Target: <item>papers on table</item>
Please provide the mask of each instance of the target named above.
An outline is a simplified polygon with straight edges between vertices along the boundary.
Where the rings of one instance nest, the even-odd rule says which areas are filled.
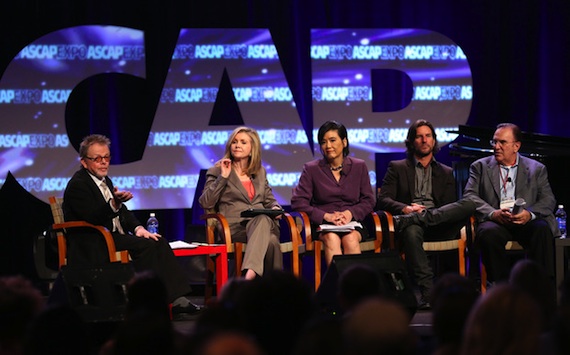
[[[362,224],[356,221],[352,221],[347,224],[338,226],[337,225],[327,224],[322,224],[318,227],[317,231],[320,232],[349,232],[355,229],[356,228],[363,228]]]
[[[198,244],[194,244],[194,243],[191,244],[184,241],[183,241],[177,240],[179,241],[173,241],[169,243],[172,250],[173,249],[190,249],[197,248],[198,246]]]

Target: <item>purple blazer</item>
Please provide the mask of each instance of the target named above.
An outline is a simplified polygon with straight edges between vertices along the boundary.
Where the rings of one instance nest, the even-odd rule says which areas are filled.
[[[324,220],[324,214],[339,211],[350,210],[355,220],[361,221],[374,210],[375,198],[371,185],[367,167],[364,161],[357,158],[345,157],[340,180],[337,182],[332,173],[329,166],[324,159],[316,160],[305,163],[298,184],[293,190],[291,202],[291,208],[295,211],[306,212],[312,223],[321,224]]]

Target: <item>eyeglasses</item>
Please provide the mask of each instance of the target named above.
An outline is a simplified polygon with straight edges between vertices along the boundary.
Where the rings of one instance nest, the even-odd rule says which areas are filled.
[[[514,143],[517,141],[510,142],[503,140],[495,140],[493,139],[489,141],[489,142],[492,147],[496,146],[498,143],[500,147],[504,146],[510,143]]]
[[[85,158],[95,162],[98,163],[102,163],[103,161],[110,162],[111,158],[110,154],[105,156],[89,157],[85,157]]]

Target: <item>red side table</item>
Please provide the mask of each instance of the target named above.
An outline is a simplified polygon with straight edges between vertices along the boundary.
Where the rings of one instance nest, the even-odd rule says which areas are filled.
[[[201,244],[194,248],[187,248],[173,249],[174,255],[178,257],[183,256],[209,255],[215,257],[216,285],[217,294],[220,295],[222,286],[227,282],[228,276],[228,265],[227,248],[225,244]]]

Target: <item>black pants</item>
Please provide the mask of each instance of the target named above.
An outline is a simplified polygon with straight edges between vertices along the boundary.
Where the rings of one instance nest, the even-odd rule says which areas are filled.
[[[114,238],[117,250],[128,250],[133,262],[135,271],[142,271],[149,270],[155,272],[164,282],[169,296],[169,300],[172,301],[179,297],[189,293],[191,291],[188,278],[173,253],[167,240],[159,237],[158,241],[138,237],[131,235],[127,235],[116,233],[112,233]]]
[[[434,274],[430,266],[428,258],[423,248],[423,241],[437,241],[457,239],[459,230],[466,224],[469,217],[475,212],[475,204],[469,200],[459,200],[459,201],[442,206],[438,208],[428,209],[420,218],[423,225],[411,225],[398,234],[398,239],[400,250],[404,252],[409,271],[411,276],[419,287],[421,292],[424,297],[429,297],[433,283]]]
[[[554,274],[553,249],[554,239],[551,231],[547,223],[543,220],[535,220],[523,225],[506,226],[490,221],[486,221],[479,224],[476,230],[476,246],[480,249],[483,262],[486,268],[489,281],[494,282],[508,280],[510,271],[505,249],[505,245],[510,239],[519,242],[528,253],[528,257],[542,265],[549,276],[554,280]]]

